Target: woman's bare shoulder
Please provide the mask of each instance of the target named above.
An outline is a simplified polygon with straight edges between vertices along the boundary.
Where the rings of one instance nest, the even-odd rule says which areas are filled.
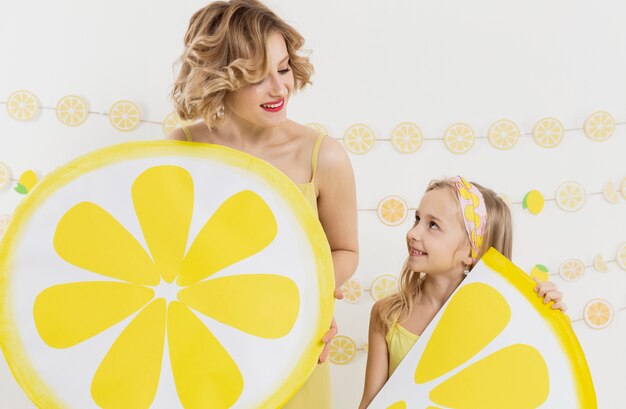
[[[208,130],[204,122],[198,122],[187,126],[186,127],[188,131],[191,136],[192,141],[201,141],[206,138]],[[166,139],[184,141],[188,140],[185,132],[182,127],[181,128],[177,128],[171,132],[166,136]]]
[[[322,179],[326,179],[332,182],[334,180],[338,177],[340,179],[345,181],[354,179],[352,165],[344,146],[336,139],[326,134],[320,146],[318,155],[317,164],[318,171]]]
[[[180,128],[176,128],[176,129],[167,134],[165,138],[169,140],[187,141],[184,131]]]

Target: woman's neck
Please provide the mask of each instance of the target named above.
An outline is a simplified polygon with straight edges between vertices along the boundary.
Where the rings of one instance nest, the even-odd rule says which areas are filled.
[[[214,128],[213,133],[220,143],[244,151],[252,151],[261,150],[284,141],[286,134],[283,128],[285,123],[274,127],[260,127],[246,121],[235,118],[226,118],[224,122]]]

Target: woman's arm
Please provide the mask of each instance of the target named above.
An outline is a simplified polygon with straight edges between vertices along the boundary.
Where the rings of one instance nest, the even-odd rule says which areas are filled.
[[[328,137],[323,140],[319,153],[315,181],[318,191],[318,211],[320,221],[323,227],[331,248],[337,289],[344,284],[355,272],[358,262],[358,244],[357,221],[356,192],[354,175],[350,161],[343,147],[336,141]]]
[[[382,323],[379,316],[379,301],[373,305],[370,320],[369,334],[368,341],[368,352],[365,379],[364,390],[359,409],[366,409],[371,402],[388,380],[389,363],[388,350]]]

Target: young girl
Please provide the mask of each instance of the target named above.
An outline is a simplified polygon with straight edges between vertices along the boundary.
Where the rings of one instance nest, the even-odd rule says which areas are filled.
[[[457,177],[431,182],[416,211],[414,224],[406,236],[408,258],[401,276],[399,292],[375,303],[372,309],[369,333],[369,345],[364,392],[359,409],[365,409],[387,381],[396,368],[443,305],[468,274],[487,249],[493,247],[510,259],[512,250],[512,230],[511,215],[507,205],[491,190]],[[550,308],[566,311],[566,307],[562,302],[562,295],[553,283],[541,282],[535,289],[539,296],[544,297],[544,303],[554,301]],[[462,210],[469,203],[473,203],[474,215],[464,214]],[[470,216],[475,222],[469,222],[465,216]]]
[[[195,124],[175,131],[167,137],[172,139],[221,145],[240,150],[269,162],[293,180],[317,212],[331,247],[337,289],[349,279],[356,269],[358,257],[356,194],[354,177],[350,162],[342,146],[332,139],[287,118],[287,108],[293,93],[309,83],[314,69],[307,57],[297,54],[305,41],[300,34],[257,0],[233,0],[229,2],[214,2],[198,11],[192,16],[184,41],[185,50],[181,58],[182,65],[173,90],[173,99],[177,112],[183,120],[200,120]],[[304,386],[284,408],[311,409],[331,408],[330,380],[328,364],[318,366],[311,377]],[[328,344],[337,331],[335,323],[322,340],[327,344],[320,358],[321,363],[326,360]]]

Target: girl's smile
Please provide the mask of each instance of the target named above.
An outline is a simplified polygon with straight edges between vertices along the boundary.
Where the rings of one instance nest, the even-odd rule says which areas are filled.
[[[409,246],[409,256],[412,257],[417,257],[426,256],[427,254],[428,253],[419,250],[411,246]]]

